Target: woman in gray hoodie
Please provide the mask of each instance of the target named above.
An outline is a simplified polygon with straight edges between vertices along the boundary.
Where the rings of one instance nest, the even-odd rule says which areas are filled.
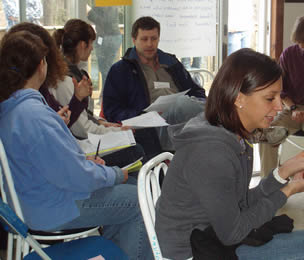
[[[282,73],[278,64],[267,56],[248,49],[241,49],[228,57],[223,64],[213,82],[207,101],[205,114],[201,114],[182,125],[171,126],[169,131],[176,150],[175,154],[163,183],[161,196],[158,202],[156,214],[156,230],[163,256],[170,259],[186,259],[192,256],[190,241],[191,232],[195,229],[203,231],[211,227],[222,246],[236,245],[241,243],[251,231],[257,229],[274,217],[278,209],[284,205],[288,197],[296,193],[304,191],[304,180],[300,172],[304,170],[304,152],[292,158],[276,169],[254,189],[249,189],[249,185],[252,174],[253,156],[253,148],[249,140],[255,130],[261,128],[268,128],[278,112],[282,110],[280,95],[282,88]],[[304,231],[299,231],[286,234],[276,234],[271,241],[260,247],[241,245],[236,250],[237,259],[304,259]],[[297,176],[292,180],[288,179]]]

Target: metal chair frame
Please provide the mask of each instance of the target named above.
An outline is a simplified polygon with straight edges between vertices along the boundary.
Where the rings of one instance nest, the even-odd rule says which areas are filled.
[[[34,250],[31,253],[24,255],[22,259],[31,260],[43,259],[44,260],[60,260],[65,259],[78,260],[98,258],[103,257],[106,259],[121,260],[126,260],[130,258],[117,246],[113,242],[106,239],[101,236],[92,236],[66,242],[57,243],[46,248],[42,248],[41,244],[30,234],[28,228],[25,224],[15,213],[9,206],[0,199],[0,222],[7,228],[8,232],[20,237],[23,243],[26,244]],[[16,251],[22,251],[22,249],[15,248]]]
[[[2,198],[4,203],[8,203],[8,195],[12,202],[13,209],[18,217],[24,222],[24,219],[20,204],[15,188],[14,183],[9,166],[7,158],[3,144],[0,139],[0,187]],[[94,228],[83,229],[79,229],[72,233],[69,231],[66,235],[63,231],[49,232],[45,235],[33,235],[33,238],[42,241],[52,241],[60,240],[67,241],[80,238],[86,237],[91,234],[98,231],[99,227],[92,227]],[[20,236],[16,236],[12,233],[8,233],[7,252],[7,260],[13,260],[13,254],[14,240],[16,240],[16,248],[21,249],[22,247],[18,245],[23,244],[23,249],[16,251],[15,259],[17,260],[21,259],[21,255],[29,253],[29,249],[28,243],[24,243]],[[6,194],[4,187],[4,181],[5,179],[8,187],[9,194]],[[48,246],[48,245],[41,242],[44,246]]]

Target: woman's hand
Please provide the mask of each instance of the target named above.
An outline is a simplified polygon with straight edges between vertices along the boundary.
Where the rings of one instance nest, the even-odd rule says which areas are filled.
[[[301,152],[295,156],[286,161],[279,167],[279,171],[278,172],[281,178],[286,179],[290,177],[292,177],[296,174],[304,171],[304,151],[302,152]]]
[[[98,122],[99,124],[104,126],[107,127],[120,127],[122,131],[132,129],[130,126],[122,126],[121,124],[117,123],[113,123],[102,120],[98,120]]]
[[[294,120],[299,123],[303,123],[304,121],[304,111],[301,111],[295,110],[293,111],[292,112],[292,120]]]
[[[72,78],[72,79],[74,86],[74,94],[79,101],[82,101],[85,97],[93,95],[92,94],[93,88],[91,80],[89,79],[85,76],[83,76],[82,80],[78,83],[76,79],[74,78]]]
[[[56,113],[62,118],[62,120],[66,123],[64,124],[68,125],[70,121],[71,111],[70,111],[68,106],[67,105],[63,107]]]
[[[281,189],[282,192],[288,197],[289,197],[294,194],[304,191],[304,180],[303,176],[304,172],[300,172],[295,175],[294,176],[288,184]]]
[[[98,120],[98,122],[99,124],[104,126],[107,127],[120,127],[121,125],[117,123],[113,123],[102,120]]]
[[[97,156],[95,160],[95,156],[87,156],[86,159],[89,160],[90,160],[96,163],[96,164],[105,165],[105,161],[101,158]]]
[[[127,130],[132,129],[130,126],[121,126],[121,130]],[[134,132],[134,131],[133,130],[133,132]]]
[[[128,170],[122,170],[124,175],[124,179],[123,183],[127,183],[126,182],[128,179]]]

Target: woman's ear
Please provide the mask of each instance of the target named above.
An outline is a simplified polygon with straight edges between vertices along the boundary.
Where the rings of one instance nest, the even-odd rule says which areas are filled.
[[[39,62],[38,69],[39,71],[43,71],[44,65],[45,67],[45,60],[43,59],[41,59],[40,64]]]
[[[85,49],[87,48],[87,43],[85,41],[81,41],[82,48]]]
[[[237,108],[242,108],[244,104],[244,94],[240,93],[239,93],[234,103]]]
[[[79,41],[76,46],[76,52],[79,56],[79,53],[83,53],[81,52],[85,49],[86,45],[85,41]]]
[[[39,71],[39,74],[42,75],[40,76],[44,78],[46,77],[47,69],[47,64],[45,56],[43,59],[42,58],[38,66],[37,71]]]
[[[80,41],[79,44],[82,50],[85,50],[87,48],[88,44],[84,41]]]

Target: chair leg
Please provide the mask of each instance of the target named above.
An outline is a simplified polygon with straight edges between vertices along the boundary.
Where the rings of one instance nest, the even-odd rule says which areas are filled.
[[[98,232],[101,237],[103,234],[103,227],[101,225],[98,229]]]
[[[29,253],[30,249],[30,248],[27,242],[23,241],[23,248],[22,253],[23,257],[27,255]]]
[[[17,240],[16,243],[16,251],[15,260],[19,260],[23,259],[21,257],[23,242],[21,237],[19,235],[16,240]]]
[[[7,258],[5,259],[9,260],[13,260],[13,250],[14,242],[13,244],[14,236],[12,233],[8,233],[7,248]]]

